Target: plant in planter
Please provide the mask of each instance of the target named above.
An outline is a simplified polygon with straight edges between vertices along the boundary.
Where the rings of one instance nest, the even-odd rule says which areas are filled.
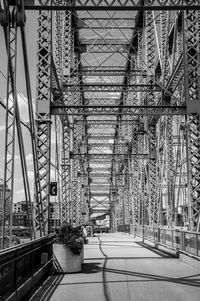
[[[76,255],[80,255],[83,248],[84,241],[79,228],[74,228],[66,222],[61,223],[63,224],[59,228],[55,230],[56,234],[56,242],[62,244],[64,244],[69,247],[69,248],[75,256]]]
[[[71,273],[80,272],[81,270],[82,264],[84,260],[84,250],[83,246],[84,244],[84,240],[82,236],[81,237],[81,232],[79,228],[74,228],[70,225],[67,224],[67,222],[63,222],[61,226],[57,229],[55,230],[56,234],[56,238],[55,242],[53,246],[54,257],[54,261],[56,269],[57,272],[66,273]]]

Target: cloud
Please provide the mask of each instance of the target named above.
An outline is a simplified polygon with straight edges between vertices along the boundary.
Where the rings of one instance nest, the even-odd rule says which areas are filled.
[[[20,117],[26,122],[30,121],[29,120],[29,116],[28,118],[29,115],[28,110],[28,103],[27,99],[22,93],[18,93],[18,102],[20,114]]]
[[[16,190],[14,194],[14,198],[12,199],[14,199],[14,203],[22,201],[26,200],[25,199],[25,193],[23,188]]]
[[[56,134],[54,130],[52,128],[51,133],[51,144],[56,144]]]
[[[26,155],[26,161],[27,165],[32,165],[33,163],[33,157],[32,153],[30,153]]]
[[[17,97],[19,109],[20,117],[23,121],[28,122],[29,120],[28,103],[27,97],[22,94],[24,93],[17,93]],[[35,101],[36,100],[32,99],[33,107],[34,112],[35,110]],[[0,130],[4,130],[5,129],[5,125],[3,129],[3,126],[0,126]],[[6,101],[4,98],[4,103],[6,103]],[[11,103],[10,104],[11,106]]]
[[[55,170],[51,169],[50,174],[50,179],[51,181],[55,181]]]
[[[0,125],[0,131],[4,131],[5,129],[5,125]]]
[[[23,181],[22,177],[15,177],[14,182],[16,183],[20,183],[20,186],[23,182]]]
[[[34,172],[29,170],[28,172],[28,176],[29,180],[34,180]]]
[[[15,194],[17,195],[21,195],[24,194],[24,189],[20,189],[18,190],[17,190]]]
[[[19,160],[20,158],[20,156],[19,155],[15,155],[14,158],[16,163],[16,160]]]

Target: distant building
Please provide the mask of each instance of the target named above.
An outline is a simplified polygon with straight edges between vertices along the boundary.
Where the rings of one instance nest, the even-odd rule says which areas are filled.
[[[13,206],[13,213],[27,213],[27,205],[25,201],[21,201],[21,202],[14,203]]]
[[[6,187],[6,192],[5,190],[6,195],[6,199],[7,201],[5,205],[5,211],[6,219],[10,216],[11,210],[11,198],[9,197],[11,194],[11,190],[7,188]],[[2,219],[3,210],[4,195],[3,197],[4,190],[4,186],[2,178],[0,181],[0,216]]]
[[[25,213],[21,212],[19,213],[15,212],[14,214],[13,212],[13,226],[19,226],[28,227],[29,226],[27,213],[23,212]]]
[[[21,202],[13,203],[13,226],[21,226],[28,227],[28,218],[27,209],[27,205],[26,201],[19,201]]]
[[[49,218],[49,223],[51,228],[52,228],[56,227],[60,225],[59,212],[60,211],[59,208],[59,204],[54,202],[50,202]]]

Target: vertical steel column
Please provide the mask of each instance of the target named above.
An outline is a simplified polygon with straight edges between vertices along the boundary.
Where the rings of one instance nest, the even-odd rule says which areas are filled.
[[[70,155],[71,139],[72,127],[70,124],[67,116],[62,116],[62,146],[61,150],[62,154],[62,178],[61,183],[62,190],[61,203],[61,221],[66,221],[71,224],[71,192],[70,188],[71,180]],[[71,39],[72,32],[71,17],[71,12],[65,11],[63,17],[63,47],[62,56],[63,64],[62,77],[63,84],[70,83],[71,61],[72,42]],[[68,104],[71,100],[68,92],[63,92],[63,98],[64,104]]]
[[[149,196],[148,194],[149,200],[149,225],[154,226],[156,226],[158,221],[158,209],[157,190],[157,183],[156,162],[156,143],[155,139],[156,135],[156,129],[155,125],[151,125],[150,127],[149,125],[149,162],[148,166],[149,168],[148,173],[149,177],[148,181],[149,189]]]
[[[60,223],[61,221],[61,175],[62,177],[61,168],[61,147],[60,149],[61,141],[61,125],[60,118],[59,116],[55,116],[54,120],[55,124],[55,177],[57,184],[57,194],[55,204],[55,219],[59,220]]]
[[[36,200],[34,206],[35,212],[35,219],[34,219],[37,235],[46,235],[50,229],[48,224],[49,220],[49,201],[50,199],[49,194],[50,172],[50,142],[51,132],[50,109],[50,102],[51,98],[50,87],[51,61],[51,16],[50,12],[46,11],[39,11],[38,20],[38,38],[37,43],[38,47],[37,52],[36,79],[37,77],[36,92],[36,115],[37,139],[39,166],[39,175],[41,187],[40,195],[36,196]]]
[[[160,16],[161,24],[161,54],[162,80],[162,85],[164,89],[166,82],[170,74],[169,61],[168,39],[169,28],[170,24],[170,11],[162,11]]]
[[[72,161],[72,221],[76,226],[78,223],[78,216],[80,201],[80,196],[78,186],[78,180],[79,182],[78,174],[80,171],[79,157],[77,156],[78,157],[75,156]],[[78,147],[79,140],[81,137],[81,132],[82,128],[80,120],[82,120],[81,119],[80,115],[74,119],[73,136],[73,152],[78,155],[79,149],[79,145]],[[72,94],[73,100],[73,104],[76,105],[80,105],[81,103],[80,98],[81,100],[81,95],[78,89],[80,89],[75,85],[79,82],[79,78],[80,77],[76,76],[73,79],[73,85],[74,85]],[[77,53],[74,53],[73,66],[73,70],[78,69],[78,58]],[[76,121],[76,120],[80,122],[74,122]],[[73,38],[73,42],[74,44],[74,40]]]
[[[200,11],[193,11],[192,10],[184,12],[183,24],[184,32],[183,30],[184,58],[184,66],[185,92],[187,108],[188,136],[187,146],[188,160],[188,175],[189,219],[189,229],[199,231],[200,229],[200,166],[200,156],[199,152],[200,146],[200,39],[199,35],[200,25]],[[200,4],[200,1],[195,1],[195,4]]]
[[[5,37],[7,37],[7,74],[7,85],[6,106],[5,145],[5,149],[4,182],[3,195],[2,218],[2,238],[5,234],[5,222],[7,217],[11,227],[11,219],[13,199],[14,179],[14,166],[15,144],[16,115],[17,98],[16,83],[16,63],[17,41],[17,30],[16,21],[12,20],[8,7],[7,11],[9,15],[9,19],[6,21],[8,22],[4,28]],[[4,248],[4,239],[2,239],[2,248]],[[10,193],[5,192],[8,189],[10,189]]]
[[[156,178],[156,125],[151,123],[148,127],[149,141],[149,153],[148,174],[149,178],[148,180],[149,190],[148,188],[149,206],[149,223],[151,226],[157,223],[158,206]],[[145,11],[146,39],[146,62],[148,70],[147,71],[147,84],[155,83],[154,71],[155,65],[155,36],[154,19],[154,15],[152,11]],[[148,105],[154,105],[155,103],[154,99],[156,95],[151,91],[147,93],[147,101],[146,99]]]
[[[128,188],[128,193],[127,197],[129,206],[128,211],[129,209],[129,222],[131,217],[131,222],[137,223],[137,218],[132,219],[132,217],[135,217],[135,214],[138,215],[136,212],[138,208],[138,195],[139,191],[138,178],[138,172],[137,168],[138,162],[138,158],[132,156],[131,153],[137,153],[137,139],[134,135],[133,139],[133,132],[135,132],[135,124],[137,120],[137,116],[129,116],[125,119],[131,120],[127,124],[127,130],[128,146],[127,153],[131,155],[129,159],[128,160],[127,173],[129,174],[126,179]],[[138,105],[139,101],[138,96],[136,92],[129,92],[129,89],[126,101],[126,105]],[[135,50],[131,53],[130,58],[130,72],[141,67],[142,66],[137,66],[137,54]],[[137,84],[137,77],[134,73],[130,73],[128,80],[130,84]],[[132,121],[136,121],[133,125]],[[139,37],[138,39],[138,45],[139,43]]]
[[[60,116],[55,116],[54,120],[55,124],[55,137],[56,141],[55,148],[55,168],[56,166],[55,175],[57,183],[57,195],[55,205],[57,208],[55,206],[55,214],[56,212],[55,220],[57,220],[58,219],[60,223],[64,220],[68,219],[64,216],[63,220],[61,212],[62,207],[62,188],[61,190],[62,167],[61,162],[62,164],[61,157],[61,148],[62,142],[61,144],[62,127],[61,120]],[[63,64],[63,29],[64,13],[59,11],[57,11],[55,17],[55,62],[56,72],[58,77],[59,83],[60,84],[62,79],[63,73],[62,74]]]
[[[167,195],[168,209],[167,216],[168,226],[172,226],[172,225],[174,221],[174,175],[174,163],[173,144],[173,117],[169,115],[166,119],[166,139],[167,155],[166,153],[167,159]]]
[[[129,220],[130,220],[129,216],[130,212],[130,205],[129,188],[129,180],[128,182],[129,176],[127,175],[128,171],[128,161],[127,157],[124,161],[124,165],[123,174],[124,172],[123,179],[123,186],[124,184],[123,191],[123,198],[124,206],[123,204],[124,210],[124,220],[125,224],[129,224]]]
[[[174,175],[173,176],[174,168],[173,143],[173,116],[167,116],[166,119],[165,123],[166,129],[166,148],[167,154],[166,152],[167,160],[167,200],[168,204],[167,217],[167,221],[169,226],[173,226],[172,225],[174,218],[174,189],[173,185]],[[168,37],[170,22],[170,11],[166,11],[161,13],[161,41],[162,47],[161,51],[162,67],[162,85],[164,89],[165,87],[166,82],[169,77],[170,73],[169,59],[168,42]]]
[[[137,224],[141,223],[140,222],[140,203],[139,184],[139,161],[137,157],[132,156],[132,170],[131,168],[132,175],[132,179],[131,184],[132,182],[131,188],[132,186],[133,202],[133,222]],[[132,153],[135,153],[135,155],[138,151],[138,135],[135,133],[133,133],[132,144]]]
[[[130,202],[128,186],[128,175],[127,177],[128,169],[128,160],[127,158],[123,158],[123,170],[122,168],[123,176],[123,190],[122,194],[124,213],[124,223],[127,224],[129,223],[129,212]],[[121,122],[120,127],[121,129],[121,137],[123,137],[120,141],[124,144],[128,142],[129,141],[128,132],[128,127],[127,118],[130,118],[126,116],[122,116],[121,119],[121,121],[123,121],[124,119],[125,122]],[[128,105],[128,92],[130,91],[127,91],[123,93],[123,102],[124,106]],[[128,151],[128,144],[127,146],[123,145],[125,146],[121,147],[121,153],[127,153],[128,156],[128,154],[127,149]],[[128,77],[127,81],[130,82],[130,80]]]
[[[65,221],[70,222],[71,216],[71,208],[70,187],[70,161],[69,157],[70,147],[70,136],[71,128],[68,128],[68,124],[65,119],[65,117],[63,117],[62,124],[62,150],[61,148],[62,156],[62,181],[61,188],[62,186],[61,206],[61,221]]]
[[[123,165],[123,160],[118,161],[116,156],[115,158],[116,176],[115,186],[118,187],[117,190],[117,209],[116,213],[118,217],[117,223],[120,224],[124,224],[125,222],[125,221],[124,202],[123,197],[124,199],[122,186],[123,184],[123,178],[122,174],[124,166]],[[122,144],[122,127],[120,122],[119,125],[117,129],[117,135],[115,138],[115,152],[113,153],[119,154],[121,153],[121,149],[119,145],[121,142]]]
[[[79,189],[80,201],[78,217],[79,221],[79,224],[84,224],[89,217],[90,216],[87,216],[86,190],[87,183],[86,182],[86,176],[82,176],[83,177],[79,177]],[[83,115],[83,120],[79,122],[81,127],[80,132],[79,142],[81,145],[79,148],[79,152],[83,154],[86,154],[87,152],[86,139],[87,128],[86,130],[86,120],[84,116]],[[84,157],[83,160],[80,156],[80,172],[84,175],[86,174],[86,163]],[[83,141],[83,145],[82,143]]]
[[[133,206],[133,222],[137,224],[141,224],[142,223],[141,218],[141,180],[142,168],[141,170],[142,164],[142,160],[137,157],[132,157],[132,180]],[[143,38],[143,28],[138,28],[137,34],[138,36],[138,50],[135,65],[139,70],[143,70],[144,66],[144,61],[143,56],[144,58],[143,47],[144,43]],[[138,128],[138,124],[136,127],[133,127],[132,146],[132,153],[142,153],[141,142],[141,140],[137,132]],[[138,92],[135,99],[135,105],[139,104],[144,105],[144,94],[140,92]],[[135,78],[135,84],[139,83],[143,83],[144,85],[144,80],[142,75]],[[134,61],[131,63],[134,64]]]

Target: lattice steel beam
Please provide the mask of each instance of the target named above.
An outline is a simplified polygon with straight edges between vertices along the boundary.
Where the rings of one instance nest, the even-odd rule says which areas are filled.
[[[87,154],[75,153],[71,153],[70,156],[71,158],[75,157],[79,158],[78,157],[82,158],[83,157],[87,157],[93,159],[100,159],[98,160],[102,159],[105,160],[103,159],[108,159],[114,157],[126,157],[133,156],[145,158],[148,156],[148,153],[141,154],[139,153],[134,154],[124,153],[104,154],[98,153],[100,154],[92,153],[94,154],[89,153]]]
[[[199,11],[192,10],[185,12],[184,17],[184,38],[183,43],[185,44],[184,51],[184,60],[185,90],[187,106],[188,117],[187,115],[188,131],[188,170],[189,206],[189,217],[190,229],[198,231],[200,230],[200,204],[199,200],[200,192],[200,171],[199,167],[200,159],[199,151],[200,145],[200,103],[199,99],[200,91],[200,79],[199,70],[200,66],[199,51],[200,44],[199,39],[199,32],[200,24]],[[199,1],[194,1],[195,5],[197,2],[199,5]]]
[[[101,45],[101,43],[96,45],[94,45],[91,41],[91,44],[85,44],[81,43],[80,46],[80,53],[113,53],[117,53],[122,55],[126,54],[130,46],[126,45],[122,45],[119,42],[116,46],[116,44],[108,45]],[[121,45],[117,45],[119,44]]]
[[[65,161],[65,165],[63,165],[61,161],[62,172],[62,176],[61,185],[62,189],[61,202],[61,222],[65,221],[70,222],[72,213],[71,190],[70,191],[71,185],[71,170],[70,165],[71,163],[69,157],[69,153],[71,149],[72,141],[71,142],[72,131],[72,127],[67,116],[61,116],[62,126],[62,132],[61,159]],[[71,65],[71,51],[72,43],[71,39],[72,31],[72,21],[71,12],[64,12],[63,19],[63,26],[59,29],[61,34],[63,32],[63,42],[62,46],[59,50],[61,57],[63,78],[67,78],[70,83],[71,78],[68,75],[68,70]],[[66,103],[71,101],[69,93],[63,93],[63,102]],[[62,76],[61,79],[62,81]]]
[[[105,193],[101,192],[103,193],[99,192],[94,192],[94,190],[91,194],[90,192],[90,196],[93,197],[108,197],[109,195],[109,191],[108,193],[104,192]]]
[[[79,91],[90,92],[122,92],[123,89],[127,89],[127,85],[121,84],[122,83],[98,84],[92,83],[88,84],[85,83],[81,84],[75,84],[77,85],[69,84],[64,84],[63,87],[63,91],[73,92],[77,90],[78,87],[81,90]],[[129,85],[129,91],[138,92],[147,92],[152,91],[157,92],[161,91],[161,87],[159,85],[155,84],[145,84],[147,85],[141,84],[137,84],[132,85]]]
[[[7,68],[7,80],[6,103],[6,120],[5,129],[6,127],[5,136],[5,150],[4,157],[5,155],[4,174],[3,199],[2,206],[1,219],[2,223],[1,226],[2,234],[3,238],[5,234],[5,229],[6,219],[10,220],[11,213],[8,207],[12,208],[13,200],[14,178],[14,166],[15,144],[16,122],[17,91],[16,90],[16,66],[17,58],[16,60],[17,48],[17,29],[16,22],[14,22],[14,26],[9,25],[4,27],[4,32],[6,41],[7,53],[7,61],[8,59]],[[1,244],[2,250],[4,247],[4,239],[1,239]],[[5,193],[9,189],[11,193]]]
[[[125,3],[119,0],[114,0],[110,2],[106,2],[102,3],[102,0],[98,0],[91,2],[87,0],[76,0],[75,4],[67,4],[67,10],[85,11],[89,10],[89,11],[93,10],[97,11],[98,10],[102,11],[106,10],[115,11],[125,11],[123,10],[131,11],[150,10],[148,11],[167,10],[199,10],[199,5],[196,5],[196,2],[188,3],[188,0],[167,0],[163,2],[162,0],[151,0],[144,6],[140,0],[129,0],[125,2]],[[66,6],[56,5],[52,5],[50,1],[48,0],[44,5],[41,0],[39,2],[40,5],[34,5],[25,0],[25,9],[28,10],[66,10]]]
[[[86,114],[93,115],[121,115],[125,114],[130,115],[185,115],[186,111],[186,107],[184,106],[120,106],[100,106],[102,107],[94,106],[89,106],[85,107],[81,106],[72,106],[58,105],[52,104],[51,107],[51,114],[54,115],[88,115]],[[118,110],[121,109],[121,111]]]
[[[141,76],[146,77],[146,71],[144,70],[133,70],[131,71],[124,68],[123,69],[111,67],[101,67],[103,68],[97,67],[82,67],[82,70],[77,72],[82,74],[87,77],[86,78],[90,76],[125,76],[128,74],[133,74],[137,76]],[[71,75],[76,74],[74,70],[73,70],[71,74]]]
[[[51,57],[51,25],[51,17],[49,12],[43,11],[42,13],[40,10],[38,17],[38,39],[37,43],[38,47],[37,52],[37,59],[38,57],[36,75],[37,79],[36,92],[36,108],[37,114],[36,118],[37,138],[37,144],[39,163],[39,173],[41,188],[41,190],[36,198],[41,199],[39,206],[41,208],[41,212],[39,212],[37,204],[35,204],[35,224],[36,230],[44,235],[48,233],[49,229],[49,223],[48,225],[49,217],[49,193],[50,171],[50,131],[51,127],[50,122],[50,105],[51,95],[50,91]],[[41,217],[43,219],[40,221]]]

